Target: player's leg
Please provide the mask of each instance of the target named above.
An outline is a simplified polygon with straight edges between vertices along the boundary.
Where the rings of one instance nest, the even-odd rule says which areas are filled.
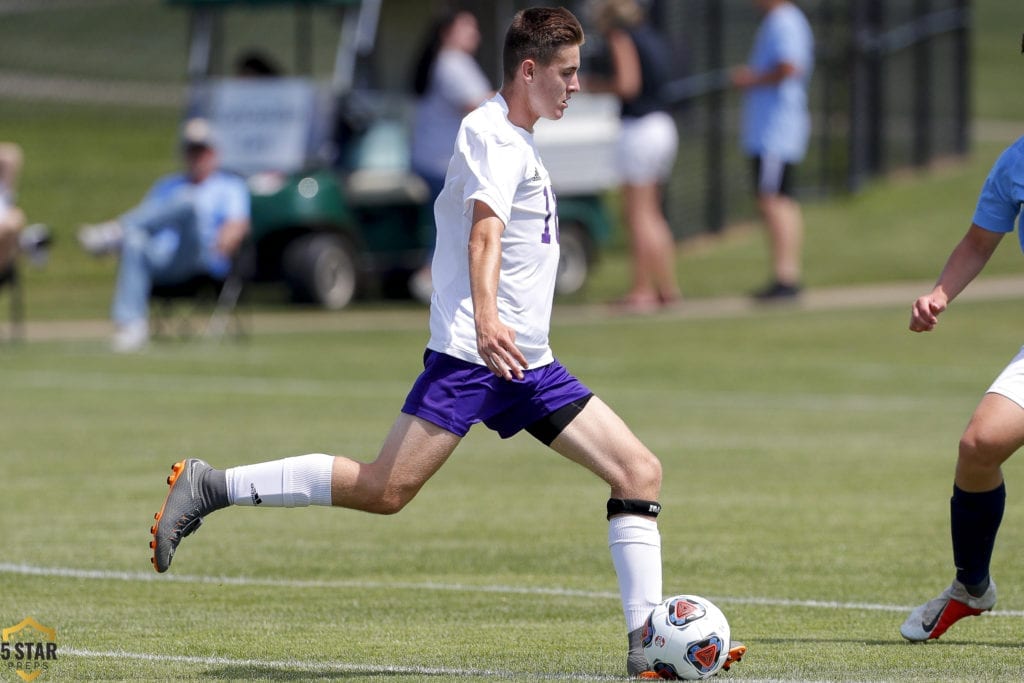
[[[461,441],[461,437],[419,417],[401,413],[394,423],[376,460],[370,463],[363,463],[345,458],[335,458],[332,481],[332,497],[334,505],[380,514],[395,514],[412,500],[424,484],[437,472]]]
[[[660,493],[661,479],[661,465],[657,458],[633,433],[617,414],[597,396],[592,396],[573,418],[550,443],[550,447],[563,456],[585,467],[609,484],[611,499],[637,499],[656,500]]]
[[[402,413],[396,419],[375,461],[362,463],[340,456],[312,454],[219,470],[198,459],[190,459],[175,464],[168,482],[170,490],[151,530],[154,567],[160,572],[166,571],[182,538],[193,532],[210,513],[230,505],[269,507],[295,507],[313,505],[345,507],[383,514],[395,513],[411,500],[425,483],[443,464],[460,441],[460,437],[418,417]]]
[[[960,441],[953,495],[950,502],[950,521],[956,577],[953,583],[937,597],[915,609],[901,627],[901,634],[909,640],[920,641],[938,638],[957,620],[993,609],[996,597],[995,584],[989,573],[990,563],[1005,504],[1005,491],[1001,465],[1024,444],[1024,408],[1014,401],[997,393],[987,393],[977,407]],[[1006,372],[994,385],[1006,381]],[[1007,370],[1012,373],[1020,359]]]
[[[640,643],[644,622],[651,611],[662,599],[662,565],[660,536],[656,521],[660,508],[661,464],[608,405],[593,396],[550,443],[551,448],[565,457],[582,465],[610,485],[610,496],[608,506],[609,530],[608,541],[618,581],[627,628],[629,647],[627,670],[630,675],[639,675],[648,668]]]

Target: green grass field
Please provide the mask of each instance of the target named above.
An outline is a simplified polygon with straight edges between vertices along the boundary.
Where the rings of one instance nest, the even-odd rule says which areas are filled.
[[[342,510],[226,510],[183,543],[170,573],[159,577],[149,566],[148,527],[162,500],[170,463],[188,454],[224,466],[314,451],[372,458],[418,367],[424,337],[422,313],[411,312],[380,331],[260,335],[245,344],[165,344],[140,357],[111,357],[101,342],[42,342],[4,350],[0,410],[6,421],[0,513],[5,529],[0,561],[0,624],[7,628],[29,615],[58,631],[59,659],[46,674],[50,680],[312,680],[470,680],[613,679],[623,674],[623,627],[606,542],[605,485],[522,435],[504,442],[479,427],[407,510],[386,519]],[[1019,637],[1024,620],[1024,572],[1015,556],[1024,541],[1024,510],[1013,494],[1022,463],[1008,464],[1011,497],[993,567],[1001,592],[997,613],[960,624],[936,644],[906,645],[896,631],[908,608],[932,596],[951,579],[947,504],[957,437],[976,399],[1015,349],[1019,303],[963,303],[951,310],[937,333],[920,337],[905,331],[905,307],[771,312],[719,319],[653,320],[639,326],[632,319],[556,324],[553,337],[562,359],[622,415],[665,462],[662,531],[666,593],[698,593],[717,599],[751,652],[728,678],[759,680],[1020,680],[1024,673]]]
[[[114,357],[104,341],[43,341],[0,346],[0,408],[5,432],[0,455],[0,630],[30,617],[56,630],[60,656],[37,681],[122,680],[355,681],[614,680],[624,675],[624,628],[606,541],[605,485],[522,435],[505,442],[478,427],[408,509],[390,519],[327,509],[223,511],[185,541],[170,573],[158,576],[149,566],[148,528],[162,501],[171,463],[195,455],[222,467],[314,451],[372,459],[418,368],[426,333],[425,312],[414,305],[359,303],[357,325],[341,314],[300,312],[330,322],[334,332],[262,333],[243,343],[160,343],[140,356]],[[1024,566],[1024,510],[1016,483],[1024,479],[1022,456],[1006,465],[1010,498],[993,565],[1001,597],[995,614],[964,621],[936,643],[908,645],[897,632],[908,609],[936,595],[951,579],[948,504],[957,439],[977,399],[1020,344],[1020,302],[958,302],[929,336],[906,332],[908,302],[823,310],[781,308],[733,315],[599,319],[556,307],[553,341],[560,358],[623,416],[664,462],[662,533],[666,593],[697,592],[718,602],[751,652],[724,680],[819,681],[1024,681]],[[0,139],[19,140],[28,154],[20,201],[34,219],[51,223],[59,239],[46,269],[26,269],[30,321],[94,319],[106,314],[115,264],[86,258],[73,241],[78,223],[105,219],[138,197],[157,174],[173,169],[177,110],[61,104],[0,98]],[[1002,143],[985,140],[964,163],[876,183],[857,195],[807,207],[807,281],[811,288],[932,279],[969,222],[977,192]],[[80,3],[42,17],[14,13],[0,21],[1,67],[133,80],[143,72],[171,82],[182,70],[183,26],[154,22],[155,1]],[[1021,13],[1010,3],[976,2],[975,113],[993,121],[1019,118],[1023,59],[1016,51]],[[743,293],[763,283],[766,260],[760,232],[741,226],[709,244],[683,244],[678,268],[685,294],[696,299]],[[587,292],[569,304],[602,302],[621,293],[627,281],[625,254],[609,250]],[[1019,273],[1021,258],[1015,236],[1006,240],[985,275]],[[111,21],[134,32],[106,40],[102,32]],[[0,683],[22,679],[0,658]],[[257,308],[280,309],[271,297]]]

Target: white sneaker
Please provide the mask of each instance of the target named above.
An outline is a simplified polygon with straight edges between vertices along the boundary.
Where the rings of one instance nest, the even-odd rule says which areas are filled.
[[[19,247],[21,252],[29,257],[32,264],[38,266],[45,265],[53,239],[52,232],[47,225],[40,223],[35,223],[25,227],[19,235]]]
[[[996,587],[993,580],[982,597],[974,597],[969,594],[963,584],[955,581],[938,597],[914,609],[900,628],[901,635],[909,641],[920,642],[939,638],[948,628],[961,619],[970,616],[975,616],[992,609],[996,601]]]
[[[94,256],[101,256],[119,251],[123,238],[123,229],[120,223],[115,220],[92,225],[83,225],[78,232],[78,241],[83,249]]]
[[[129,323],[119,327],[115,333],[112,340],[112,350],[119,353],[127,353],[138,352],[147,346],[149,339],[149,332],[148,321],[143,320]]]

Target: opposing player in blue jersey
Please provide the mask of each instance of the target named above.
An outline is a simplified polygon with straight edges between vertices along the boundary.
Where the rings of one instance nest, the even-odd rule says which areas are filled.
[[[938,638],[957,620],[993,609],[996,601],[996,586],[990,575],[990,563],[998,530],[1003,516],[1006,495],[1001,466],[1024,442],[1024,352],[1023,348],[991,385],[975,410],[961,438],[950,507],[953,554],[956,571],[953,583],[937,597],[913,610],[901,627],[901,634],[911,642]],[[951,253],[932,291],[915,300],[909,328],[916,332],[932,331],[951,301],[981,272],[1005,234],[1013,231],[1024,200],[1024,137],[1002,153],[990,172],[982,188],[970,228]],[[1024,233],[1018,235],[1024,250]]]
[[[424,370],[414,384],[375,461],[368,463],[326,454],[312,454],[218,471],[197,458],[174,464],[166,500],[152,528],[153,564],[160,573],[167,570],[180,540],[192,532],[207,514],[229,505],[272,507],[330,505],[383,514],[399,512],[447,459],[473,424],[480,422],[507,438],[523,430],[603,479],[610,486],[608,538],[629,633],[628,673],[642,676],[648,667],[640,645],[641,625],[662,596],[661,547],[657,522],[662,465],[618,416],[554,358],[547,339],[560,249],[556,199],[533,139],[533,125],[541,118],[560,120],[579,84],[580,46],[585,38],[577,19],[565,9],[533,8],[517,13],[506,35],[503,60],[504,82],[500,92],[464,118],[441,195],[436,202],[437,245],[432,266],[434,289]]]

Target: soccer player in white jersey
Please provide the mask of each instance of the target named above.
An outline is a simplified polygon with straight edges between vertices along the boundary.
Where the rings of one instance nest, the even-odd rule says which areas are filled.
[[[902,637],[915,642],[939,638],[948,628],[961,619],[991,610],[996,603],[996,586],[990,575],[990,564],[1005,505],[1006,493],[1001,466],[1024,444],[1024,351],[1023,347],[984,394],[961,437],[950,505],[950,519],[955,577],[951,585],[935,598],[915,608],[901,626]],[[1003,152],[992,168],[980,192],[971,226],[950,255],[932,291],[918,298],[912,306],[910,329],[916,332],[932,331],[938,323],[938,317],[982,270],[1005,235],[1013,231],[1024,203],[1024,138],[1020,138]],[[1024,231],[1019,231],[1020,246],[1024,250]]]
[[[398,513],[444,463],[474,423],[482,422],[505,439],[523,430],[606,481],[610,487],[608,539],[629,634],[628,673],[636,677],[650,674],[640,643],[643,622],[662,597],[661,547],[657,521],[662,465],[612,410],[555,359],[547,340],[559,251],[557,206],[550,179],[535,146],[532,131],[539,118],[560,120],[579,84],[580,46],[585,38],[578,21],[567,9],[533,8],[517,13],[506,35],[503,60],[504,82],[499,93],[465,118],[435,211],[438,235],[433,265],[434,287],[424,371],[415,382],[375,461],[368,463],[316,453],[218,471],[194,457],[175,464],[168,480],[170,490],[153,526],[153,564],[159,573],[167,570],[178,545],[210,512],[231,505],[274,507],[329,505],[383,514]]]

